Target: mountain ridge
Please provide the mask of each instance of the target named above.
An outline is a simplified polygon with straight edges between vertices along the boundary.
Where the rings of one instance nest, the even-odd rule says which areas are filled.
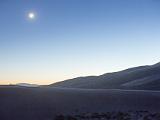
[[[97,89],[127,89],[150,90],[160,90],[160,63],[155,63],[157,64],[151,65],[140,66],[136,67],[130,68],[116,72],[111,73],[107,73],[97,76],[93,76],[79,77],[59,82],[49,85],[51,87],[55,87],[70,88]],[[139,82],[141,83],[138,83]]]

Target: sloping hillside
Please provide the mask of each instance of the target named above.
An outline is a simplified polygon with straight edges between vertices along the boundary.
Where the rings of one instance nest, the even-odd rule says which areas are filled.
[[[158,63],[153,65],[147,66],[143,66],[132,68],[117,72],[104,74],[99,76],[94,76],[80,77],[72,79],[67,80],[49,85],[49,86],[54,87],[73,88],[77,88],[96,89],[129,89],[148,90],[160,90],[160,63]]]

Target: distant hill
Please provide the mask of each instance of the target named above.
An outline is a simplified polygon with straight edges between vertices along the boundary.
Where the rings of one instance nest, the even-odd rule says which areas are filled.
[[[29,87],[38,87],[38,85],[36,84],[22,83],[18,83],[17,85],[16,83],[16,86]]]
[[[136,67],[127,69],[122,71],[111,73],[104,74],[99,76],[94,76],[80,77],[59,82],[49,85],[51,87],[71,88],[76,88],[95,89],[127,89],[146,90],[160,90],[160,63],[156,63],[158,64],[144,66]]]

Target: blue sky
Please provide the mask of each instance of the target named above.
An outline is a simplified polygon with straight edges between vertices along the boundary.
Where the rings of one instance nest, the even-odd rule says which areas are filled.
[[[0,3],[0,84],[23,82],[42,84],[47,84],[74,77],[90,75],[97,75],[109,72],[116,71],[131,67],[159,62],[160,52],[160,33],[160,2],[157,0],[13,0],[1,0]],[[32,11],[37,14],[34,21],[32,21],[27,18],[27,14]]]

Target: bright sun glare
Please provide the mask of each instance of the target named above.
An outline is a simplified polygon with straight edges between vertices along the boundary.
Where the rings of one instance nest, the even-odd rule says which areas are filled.
[[[29,20],[30,19],[34,19],[35,18],[35,14],[32,12],[31,11],[28,15]]]

